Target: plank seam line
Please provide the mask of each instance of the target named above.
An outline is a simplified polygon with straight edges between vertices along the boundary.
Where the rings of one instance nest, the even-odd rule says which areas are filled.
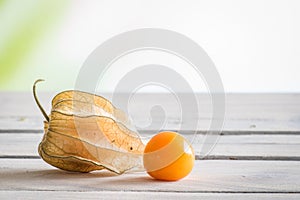
[[[300,135],[300,131],[279,131],[269,130],[251,131],[233,130],[231,131],[223,131],[219,134],[215,134],[221,136],[237,135],[235,136],[246,135],[258,135],[256,136],[263,135]],[[42,133],[45,131],[42,129],[0,129],[0,134],[3,133]],[[206,135],[207,133],[207,131],[196,131],[196,133],[192,130],[182,130],[181,133],[183,135],[192,135],[196,134],[201,135]],[[153,133],[154,130],[136,130],[141,134],[148,134]],[[175,130],[169,130],[172,131],[177,131]]]
[[[275,161],[300,161],[300,157],[296,156],[287,156],[289,157],[281,156],[243,156],[227,155],[229,156],[220,155],[214,156],[216,155],[209,155],[203,158],[202,158],[198,155],[196,155],[196,160],[237,160],[254,161]]]
[[[252,156],[209,156],[204,158],[200,158],[200,156],[196,155],[196,160],[199,161],[204,160],[202,161],[209,160],[218,160],[237,161],[300,161],[300,157],[270,157]],[[40,156],[30,155],[0,155],[0,159],[41,159]]]
[[[99,193],[104,192],[129,192],[127,193],[134,192],[151,192],[158,193],[156,192],[163,193],[185,193],[212,194],[223,194],[221,193],[228,194],[300,194],[300,191],[211,191],[207,190],[199,191],[188,191],[168,190],[120,190],[110,190],[112,189],[105,190],[101,190],[97,189],[97,191],[89,190],[57,190],[51,189],[53,190],[35,189],[25,189],[27,190],[21,189],[7,189],[9,190],[4,189],[0,189],[0,191],[11,191],[18,192],[16,191],[33,192],[77,192],[84,193],[95,192]]]

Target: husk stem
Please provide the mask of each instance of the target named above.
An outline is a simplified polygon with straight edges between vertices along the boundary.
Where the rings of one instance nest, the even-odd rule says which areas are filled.
[[[39,82],[45,81],[43,79],[39,79],[35,81],[33,85],[33,93],[35,101],[39,108],[45,118],[47,122],[49,122],[49,118],[45,111],[41,105],[37,97],[36,90],[36,84]]]

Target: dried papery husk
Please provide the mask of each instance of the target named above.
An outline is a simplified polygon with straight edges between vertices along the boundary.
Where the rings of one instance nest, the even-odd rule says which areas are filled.
[[[88,172],[96,170],[107,169],[116,173],[120,174],[132,169],[142,169],[142,154],[144,150],[144,145],[141,140],[139,134],[129,128],[131,126],[127,116],[121,110],[117,109],[107,100],[103,97],[79,91],[65,91],[55,96],[52,101],[52,108],[49,117],[40,104],[36,96],[35,87],[38,82],[43,80],[38,80],[34,83],[33,90],[35,99],[45,118],[44,125],[44,136],[38,148],[38,151],[43,160],[51,165],[64,170],[80,172]]]

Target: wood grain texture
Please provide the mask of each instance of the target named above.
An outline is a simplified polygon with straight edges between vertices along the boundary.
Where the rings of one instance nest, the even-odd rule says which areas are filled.
[[[191,174],[183,180],[175,182],[165,182],[153,180],[145,172],[130,173],[117,176],[107,171],[102,171],[91,173],[72,173],[59,170],[48,165],[39,159],[1,159],[0,176],[0,186],[1,190],[26,190],[30,191],[34,190],[51,191],[127,191],[135,192],[137,191],[150,192],[188,192],[192,193],[211,192],[252,193],[256,192],[283,193],[300,193],[300,162],[288,161],[196,161],[195,166]]]
[[[47,197],[47,199],[68,199],[72,200],[77,199],[87,199],[85,200],[94,199],[106,199],[117,200],[121,199],[126,200],[131,200],[138,199],[136,200],[153,199],[157,200],[164,199],[172,199],[205,200],[213,200],[217,199],[228,200],[258,200],[256,199],[265,200],[287,200],[285,199],[293,200],[297,200],[300,198],[300,194],[243,194],[230,194],[208,193],[182,193],[160,192],[128,192],[120,191],[110,192],[106,191],[92,192],[80,192],[72,191],[74,192],[58,191],[0,191],[0,198],[4,200],[7,199],[41,199]]]
[[[72,173],[59,170],[52,167],[39,158],[37,152],[37,146],[43,135],[43,119],[33,100],[32,93],[12,92],[0,92],[0,199],[39,199],[47,197],[54,199],[93,199],[98,198],[111,199],[171,199],[175,198],[206,199],[300,199],[300,94],[228,94],[226,104],[226,117],[223,130],[217,144],[206,159],[211,160],[197,160],[194,169],[190,175],[181,181],[173,182],[164,182],[152,180],[145,172],[129,173],[119,176],[107,171],[99,171],[91,173]],[[178,110],[174,105],[168,114],[168,123],[165,129],[174,130],[182,124],[182,132],[193,144],[197,155],[200,155],[202,143],[210,123],[212,110],[209,95],[198,94],[199,113],[191,106],[186,107],[187,117],[181,121]],[[165,94],[140,94],[133,103],[135,109],[129,111],[136,124],[147,124],[152,121],[151,126],[139,129],[145,142],[160,129],[161,123],[165,118],[164,113],[156,112],[150,114],[147,105],[170,102],[170,96]],[[50,112],[50,102],[55,93],[40,93],[39,97],[46,110]],[[186,105],[193,96],[187,94],[183,94],[181,100]],[[122,96],[114,104],[118,105],[118,101],[126,100]],[[198,132],[195,140],[194,136],[194,130]],[[198,127],[194,127],[195,122],[199,122]],[[103,95],[109,98],[108,94]]]
[[[226,117],[223,130],[223,134],[241,134],[258,133],[262,134],[269,133],[275,134],[279,133],[296,134],[300,134],[300,94],[227,94],[226,103]],[[14,132],[42,132],[42,116],[34,102],[31,93],[0,92],[0,132],[5,132],[9,131]],[[182,122],[176,105],[170,109],[167,118],[168,123],[165,128],[170,130],[175,129],[182,125],[181,129],[189,133],[193,132],[196,128],[199,132],[207,130],[210,124],[212,108],[209,96],[202,94],[197,94],[197,99],[199,106],[199,111],[191,106],[189,108],[189,102],[193,95],[187,94],[182,95],[181,103],[187,105],[186,112],[186,117]],[[133,104],[136,109],[131,109],[130,114],[137,124],[146,124],[150,123],[151,125],[142,130],[146,131],[157,130],[161,127],[161,123],[165,118],[164,114],[159,112],[150,115],[146,105],[164,104],[170,101],[170,95],[166,94],[138,94]],[[55,93],[41,93],[40,96],[41,101],[46,110],[50,111],[50,102]],[[120,101],[128,101],[121,96],[115,101],[116,107]],[[198,126],[194,127],[195,121],[199,122]],[[103,95],[110,98],[110,94]]]
[[[300,135],[222,135],[211,152],[205,159],[238,159],[277,160],[300,160]],[[2,133],[0,136],[0,158],[33,157],[38,157],[37,147],[42,138],[43,134],[27,133]],[[201,149],[201,143],[204,137],[203,135],[199,135],[192,143],[197,155],[200,155]],[[144,134],[142,135],[145,144],[152,135]],[[190,137],[190,138],[192,142],[192,137]]]

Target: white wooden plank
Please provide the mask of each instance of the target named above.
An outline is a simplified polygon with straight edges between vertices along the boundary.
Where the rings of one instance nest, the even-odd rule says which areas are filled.
[[[2,109],[0,112],[0,116],[37,116],[40,114],[34,101],[34,100],[32,92],[5,92],[1,91],[0,94],[0,108]],[[51,103],[51,99],[55,93],[47,92],[41,92],[38,96],[45,109],[48,110],[52,107],[50,107]]]
[[[285,160],[294,159],[300,160],[299,151],[300,153],[300,135],[224,135],[219,138],[216,145],[209,155],[206,159],[274,159]],[[19,134],[8,133],[6,134],[0,134],[0,157],[31,157],[35,156],[38,157],[37,148],[43,136],[42,134],[25,134],[17,133]],[[201,147],[201,143],[204,137],[200,134],[197,140],[191,141],[197,155],[200,155]],[[143,134],[142,137],[145,144],[151,136]]]
[[[165,182],[153,180],[144,172],[130,173],[117,176],[107,171],[102,171],[91,173],[72,173],[58,170],[48,165],[39,159],[1,159],[0,176],[0,190],[24,190],[33,191],[37,190],[48,191],[126,191],[136,192],[138,191],[147,192],[184,192],[199,193],[207,192],[220,193],[224,192],[229,193],[255,193],[275,193],[300,193],[300,162],[294,161],[211,161],[196,161],[195,166],[191,174],[184,179],[176,182]]]
[[[271,120],[249,119],[226,119],[222,132],[223,135],[241,134],[300,134],[300,120]],[[0,116],[0,133],[15,132],[28,133],[32,132],[39,133],[43,132],[43,123],[44,119],[40,116]],[[161,122],[165,120],[158,117],[153,120],[153,124],[145,129],[141,128],[137,128],[139,132],[156,132],[160,130]],[[205,134],[207,131],[210,124],[210,120],[200,119],[199,124],[197,127],[198,134]],[[194,118],[184,122],[185,126],[180,129],[183,134],[190,134],[196,132],[189,127],[193,127],[194,123],[193,121],[198,120]],[[174,120],[169,122],[168,127],[163,128],[163,130],[177,130],[180,125],[178,120]],[[138,123],[148,123],[140,119]]]
[[[259,120],[252,119],[254,120],[226,120],[222,132],[223,135],[248,134],[300,134],[300,130],[298,127],[300,122],[296,121],[274,121],[266,122]],[[25,116],[20,116],[16,117],[0,117],[0,133],[14,132],[27,133],[33,132],[38,133],[43,132],[43,118],[36,116],[29,117]],[[147,129],[138,128],[138,132],[156,132],[160,130],[160,122],[157,118],[153,123],[151,127],[147,127]],[[207,132],[210,121],[206,120],[201,120],[197,130],[199,134],[204,134]],[[190,134],[196,131],[189,129],[188,125],[193,123],[191,120],[185,123],[187,128],[183,128],[181,132],[183,134]],[[179,124],[174,122],[174,125],[170,122],[169,126],[161,130],[178,130]],[[255,125],[255,129],[251,127]],[[145,123],[140,121],[139,123]],[[163,119],[160,120],[163,121]]]
[[[217,199],[228,200],[241,200],[239,199],[248,200],[258,200],[256,199],[265,200],[287,200],[285,199],[293,200],[297,200],[300,198],[300,194],[230,194],[208,193],[181,193],[159,192],[127,192],[121,191],[109,192],[105,191],[95,192],[76,192],[54,191],[0,191],[0,199],[7,200],[16,199],[42,199],[46,197],[49,199],[68,199],[72,200],[77,199],[87,199],[85,200],[94,199],[106,199],[117,200],[121,199],[126,200],[139,199],[137,200],[156,199],[174,199],[205,200],[213,200]]]
[[[38,146],[39,144],[42,139],[43,135],[41,134],[15,134],[9,133],[11,134],[0,134],[0,157],[19,156],[38,156],[38,150],[37,152]]]
[[[264,133],[268,132],[275,133],[300,133],[300,94],[227,94],[226,117],[224,127],[224,133]],[[43,118],[33,100],[31,93],[22,93],[0,92],[0,132],[10,131],[42,131],[43,125]],[[191,128],[196,120],[200,120],[197,130],[206,130],[209,126],[211,117],[212,109],[208,95],[199,94],[199,114],[194,107],[187,107],[188,116],[182,123],[176,109],[170,111],[169,125],[165,129],[172,129],[177,127],[181,124],[184,130],[191,132]],[[131,112],[132,118],[136,119],[137,124],[148,122],[149,116],[145,115],[145,105],[153,103],[153,99],[158,99],[162,103],[169,100],[168,95],[164,94],[140,94],[139,101],[135,102],[137,108]],[[41,93],[40,96],[41,101],[46,110],[50,111],[50,104],[53,93]],[[157,130],[164,118],[162,113],[156,113],[152,120],[153,125],[146,130]],[[182,102],[188,104],[192,97],[191,94],[184,94]]]
[[[300,101],[300,94],[293,94],[289,93],[285,94],[261,94],[263,93],[255,94],[226,94],[226,105],[229,109],[227,115],[233,118],[239,119],[247,116],[249,118],[285,118],[287,115],[296,114],[299,109]],[[6,92],[0,91],[0,109],[1,107],[0,116],[21,116],[25,113],[29,116],[36,116],[40,114],[35,103],[31,92]],[[141,101],[135,101],[138,105],[143,104],[151,103],[154,99],[158,99],[162,101],[170,100],[169,95],[160,93],[142,94],[138,93],[137,95],[142,97],[135,98]],[[50,110],[50,104],[52,99],[56,93],[54,92],[40,92],[38,95],[41,102],[46,110]],[[201,94],[196,94],[199,101],[201,111],[205,111],[209,112],[212,110],[207,105],[211,104],[211,100],[209,95],[199,93]],[[183,97],[183,102],[189,102],[190,99],[193,98],[193,94],[181,94]],[[111,98],[111,94],[103,94],[104,97]],[[239,111],[249,111],[246,113],[242,113]],[[272,115],[277,113],[277,117]],[[120,101],[123,98],[121,94]],[[201,105],[207,106],[201,108]],[[192,107],[190,111],[193,111]],[[265,108],[262,111],[261,108]]]

